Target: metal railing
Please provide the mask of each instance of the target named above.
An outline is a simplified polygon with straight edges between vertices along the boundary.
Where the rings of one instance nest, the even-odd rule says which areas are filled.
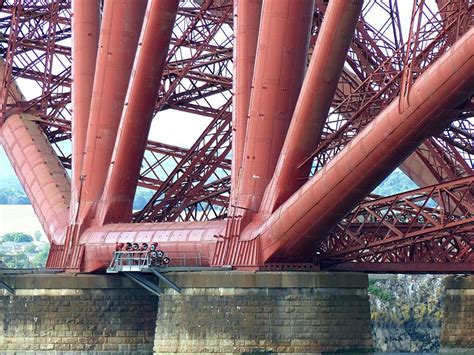
[[[203,267],[203,260],[200,254],[180,252],[174,253],[164,253],[158,250],[127,250],[125,251],[115,251],[112,259],[107,271],[108,273],[129,272],[150,272],[152,268],[166,268],[169,266],[170,268],[193,267]]]

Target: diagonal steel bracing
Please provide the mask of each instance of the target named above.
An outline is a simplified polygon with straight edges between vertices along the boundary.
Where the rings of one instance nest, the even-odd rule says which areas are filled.
[[[448,214],[457,206],[451,188],[441,184],[455,184],[472,176],[473,159],[472,104],[469,87],[446,94],[463,96],[465,100],[453,111],[450,103],[433,104],[432,108],[444,112],[438,119],[432,111],[429,126],[400,149],[399,157],[412,153],[400,167],[420,186],[435,184],[430,199],[446,210],[432,213],[452,222],[421,227],[416,213],[427,215],[427,205],[419,212],[412,197],[397,201],[395,211],[416,211],[411,225],[379,226],[388,233],[370,235],[374,225],[364,221],[358,235],[353,232],[354,219],[347,228],[351,236],[327,233],[332,227],[344,225],[343,215],[369,192],[372,186],[397,165],[381,147],[373,151],[378,157],[375,166],[367,166],[368,154],[358,165],[366,167],[363,175],[356,169],[347,175],[347,187],[329,202],[322,192],[336,182],[350,164],[346,160],[347,151],[368,151],[367,129],[394,106],[401,117],[417,107],[414,91],[422,85],[424,73],[440,69],[442,55],[451,48],[452,57],[459,57],[461,36],[473,27],[473,1],[457,0],[415,3],[407,23],[402,1],[365,0],[345,60],[334,94],[328,89],[322,90],[331,104],[329,115],[324,114],[323,104],[317,103],[310,111],[321,110],[321,144],[292,141],[308,151],[300,158],[286,151],[299,167],[287,169],[285,193],[276,195],[268,182],[283,178],[279,169],[274,171],[290,120],[283,124],[274,118],[284,111],[294,120],[301,115],[281,103],[298,98],[297,83],[307,64],[322,55],[317,43],[329,39],[323,25],[330,20],[331,6],[347,6],[347,1],[316,1],[306,29],[298,17],[301,33],[296,40],[275,34],[284,27],[268,31],[276,23],[291,23],[292,12],[270,9],[269,3],[284,9],[284,2],[268,1],[260,18],[261,1],[233,2],[229,0],[180,1],[161,80],[149,81],[159,89],[157,102],[140,107],[154,112],[170,108],[210,117],[211,124],[190,149],[148,140],[145,153],[131,153],[135,166],[141,161],[141,172],[130,173],[127,182],[114,185],[126,190],[128,206],[136,184],[156,192],[149,204],[134,216],[135,224],[108,224],[111,210],[123,222],[130,220],[131,210],[113,204],[116,189],[100,188],[112,183],[114,160],[107,157],[117,141],[113,133],[99,160],[86,155],[86,174],[79,169],[82,145],[89,152],[98,135],[90,125],[88,112],[91,78],[97,75],[93,35],[74,42],[75,50],[71,51],[71,1],[5,0],[0,15],[0,45],[5,62],[2,96],[3,144],[53,244],[48,266],[90,271],[106,267],[117,242],[158,241],[181,262],[194,265],[225,264],[254,269],[269,261],[310,261],[316,254],[316,246],[321,243],[318,262],[325,267],[367,270],[418,271],[457,271],[470,270],[472,189],[465,188],[460,212]],[[76,0],[74,13],[89,10],[88,20],[75,26],[104,31],[108,10],[97,6],[84,9]],[[71,217],[82,201],[78,193],[85,184],[89,213],[82,213],[84,229],[76,228]],[[284,52],[293,45],[306,47],[299,65],[293,66]],[[117,113],[117,123],[127,110],[123,104],[112,107],[107,99],[95,97],[96,105]],[[277,101],[282,106],[280,111],[263,110],[272,100],[269,88],[282,88]],[[264,51],[267,34],[272,54],[283,50],[280,70],[276,54],[258,62],[258,53]],[[269,147],[262,164],[246,161],[258,147]],[[70,186],[63,167],[73,170],[73,213],[69,213]],[[104,184],[88,182],[91,172],[103,176]],[[33,87],[22,97],[14,83]],[[206,221],[228,217],[227,221],[170,223],[162,221]],[[133,138],[122,138],[115,148],[126,147]],[[281,234],[277,226],[292,222],[292,227]],[[235,95],[233,121],[231,126],[231,89]],[[137,58],[134,51],[124,52],[131,64]],[[134,86],[124,75],[124,90]],[[71,100],[84,103],[71,111]],[[141,131],[141,145],[146,140],[146,127]],[[248,9],[253,17],[238,17]],[[263,177],[255,190],[255,176]],[[268,175],[260,169],[269,163]],[[399,241],[401,232],[410,237]],[[267,129],[257,129],[265,120]],[[33,141],[29,147],[18,141]],[[303,188],[297,188],[317,173]],[[456,61],[452,68],[463,71]],[[231,156],[231,134],[235,145]],[[133,122],[143,115],[135,112]],[[35,145],[37,153],[27,154]],[[303,171],[312,164],[312,173]],[[94,218],[97,205],[100,219]],[[137,32],[147,33],[137,24]],[[265,193],[263,208],[258,206]],[[392,153],[399,142],[392,142]],[[71,58],[76,63],[71,73]],[[315,207],[305,211],[304,204]],[[106,88],[105,97],[113,92]],[[136,131],[133,123],[128,131]],[[294,202],[296,209],[287,208]]]

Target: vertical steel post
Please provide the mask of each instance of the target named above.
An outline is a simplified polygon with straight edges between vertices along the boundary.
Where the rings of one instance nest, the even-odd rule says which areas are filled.
[[[236,205],[246,210],[258,212],[264,191],[273,174],[281,148],[283,144],[290,121],[303,80],[306,64],[314,2],[310,0],[268,0],[263,3],[260,31],[259,35],[247,126],[241,175],[238,177]]]
[[[262,4],[262,0],[234,0],[234,34],[235,38],[234,42],[233,61],[234,66],[233,79],[233,85],[234,91],[232,125],[233,129],[232,146],[233,155],[232,160],[231,189],[231,205],[235,205],[235,194],[237,190],[237,178],[242,167],[242,163],[246,131],[248,118],[251,88],[254,70],[258,36]]]
[[[100,0],[89,0],[86,7],[80,0],[72,0],[72,6],[72,91],[71,89],[73,114],[72,123],[72,185],[71,216],[73,219],[77,211],[78,196],[80,189],[80,179],[84,153],[92,94],[100,30]]]
[[[174,23],[178,7],[179,0],[150,0],[147,9],[126,100],[112,159],[112,163],[107,180],[99,211],[100,224],[116,222],[129,222],[131,218],[133,201],[139,173],[157,98]]]
[[[98,202],[101,197],[109,168],[129,81],[146,6],[146,0],[106,0],[103,14],[94,82],[85,149],[85,156],[83,161],[81,195],[79,199],[79,204],[78,224],[89,224],[93,222]]]
[[[300,187],[308,178],[311,167],[311,162],[298,169],[299,163],[314,150],[320,141],[321,133],[331,105],[358,19],[364,0],[351,1],[341,0],[332,0],[329,4],[323,20],[308,70],[296,106],[286,139],[281,152],[271,183],[265,193],[261,210],[263,214],[270,214]]]

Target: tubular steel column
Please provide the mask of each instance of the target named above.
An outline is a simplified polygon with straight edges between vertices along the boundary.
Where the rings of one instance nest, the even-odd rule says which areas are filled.
[[[110,264],[113,253],[116,249],[117,243],[141,243],[145,242],[150,244],[154,242],[158,243],[160,249],[166,251],[166,255],[170,257],[172,266],[179,266],[184,265],[201,267],[210,265],[216,246],[216,235],[221,235],[225,228],[225,221],[193,222],[183,222],[177,223],[173,222],[151,223],[109,224],[104,226],[88,228],[81,236],[81,242],[85,247],[84,259],[82,265],[84,272],[93,272],[103,270]]]
[[[0,130],[0,141],[14,169],[16,174],[28,197],[49,241],[55,244],[63,244],[69,222],[70,183],[66,172],[39,125],[35,121],[36,117],[29,114],[15,114],[7,118]]]
[[[365,196],[387,176],[404,158],[418,146],[430,131],[430,125],[439,124],[443,117],[457,117],[455,108],[470,98],[474,90],[474,29],[471,29],[428,69],[416,80],[409,93],[410,106],[400,113],[397,99],[382,112],[342,151],[311,180],[303,186],[275,211],[262,227],[252,233],[255,236],[260,235],[264,261],[277,260],[283,257],[287,260],[310,260],[318,244],[329,230]]]
[[[310,0],[268,0],[263,3],[261,22],[250,104],[241,174],[238,178],[237,194],[236,204],[246,210],[257,212],[265,189],[272,176],[288,127],[301,86],[305,72],[314,1]]]
[[[146,7],[146,0],[106,0],[101,28],[93,91],[82,173],[83,184],[80,189],[78,224],[90,223],[95,217],[95,210],[104,188],[106,178],[111,161],[112,153],[129,81],[132,67]]]
[[[233,159],[232,157],[231,192],[231,205],[235,203],[235,194],[237,190],[237,180],[242,164],[243,155],[249,108],[251,88],[254,69],[262,4],[262,0],[234,0],[234,34],[235,38],[234,42],[233,61],[234,65],[233,82],[234,91],[232,124],[233,130],[232,145]]]
[[[137,54],[117,139],[114,150],[111,167],[109,173],[99,212],[101,224],[115,222],[127,222],[131,221],[132,206],[138,178],[156,101],[173,28],[179,1],[175,0],[150,0],[145,17]]]
[[[305,182],[308,178],[311,167],[311,162],[298,169],[298,164],[315,149],[319,142],[323,128],[342,70],[360,12],[363,4],[363,0],[354,1],[340,0],[332,0],[329,5],[324,17],[311,60],[298,100],[283,148],[271,183],[265,193],[261,209],[264,214],[270,214]]]
[[[72,55],[73,59],[72,64],[72,106],[73,110],[72,129],[72,197],[71,210],[72,218],[77,212],[78,195],[80,188],[80,180],[89,116],[98,46],[100,27],[100,0],[89,0],[86,7],[80,0],[72,0],[72,7],[73,12],[72,21]]]

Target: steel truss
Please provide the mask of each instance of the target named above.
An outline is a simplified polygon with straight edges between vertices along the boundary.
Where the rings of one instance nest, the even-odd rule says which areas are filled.
[[[410,264],[429,263],[474,263],[472,248],[474,244],[474,210],[469,197],[474,186],[473,176],[427,187],[392,196],[372,198],[362,203],[339,223],[329,235],[328,239],[319,247],[318,260],[323,265],[330,266],[340,263],[404,263],[408,272],[414,268]]]
[[[232,1],[197,1],[187,0],[180,3],[155,111],[175,110],[209,117],[209,125],[189,149],[148,140],[137,185],[153,191],[153,196],[143,210],[134,214],[133,222],[207,221],[226,218],[230,195],[233,31]],[[386,263],[404,263],[413,265],[436,264],[441,272],[446,263],[467,264],[474,263],[472,255],[474,138],[473,117],[474,103],[467,101],[459,116],[446,118],[447,125],[432,128],[431,136],[409,157],[421,162],[421,170],[432,176],[437,184],[386,198],[368,198],[338,224],[319,247],[316,260],[325,266],[372,263],[371,270],[387,270]],[[469,0],[452,0],[435,7],[422,1],[414,1],[409,33],[405,32],[399,10],[402,1],[366,0],[353,38],[319,145],[299,165],[313,164],[311,176],[322,169],[340,152],[383,110],[391,104],[396,104],[401,112],[411,104],[407,98],[414,81],[474,25],[474,3]],[[70,140],[71,136],[71,0],[4,0],[0,15],[0,48],[5,63],[1,100],[3,120],[13,113],[33,113],[65,168],[71,168]],[[328,2],[316,0],[312,27],[311,48],[315,44]],[[22,98],[15,90],[16,84],[30,88]],[[407,162],[402,168],[409,174],[414,168]],[[370,21],[378,15],[379,21]]]

